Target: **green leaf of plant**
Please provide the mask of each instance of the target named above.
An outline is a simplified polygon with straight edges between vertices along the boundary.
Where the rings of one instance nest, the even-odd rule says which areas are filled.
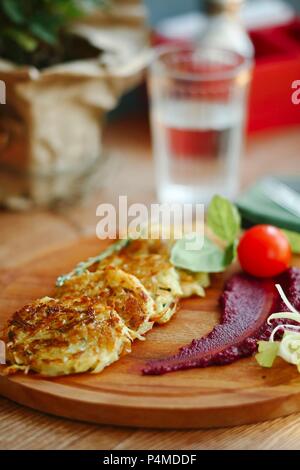
[[[225,250],[225,265],[228,266],[229,266],[236,260],[237,256],[238,239],[235,239],[233,243],[227,246]]]
[[[61,2],[57,2],[55,6],[55,10],[54,10],[56,14],[63,18],[68,18],[68,20],[72,20],[73,19],[81,16],[82,11],[79,3],[77,2],[75,3],[74,1],[70,1],[62,4]]]
[[[185,237],[183,239],[177,240],[172,249],[171,254],[171,261],[174,266],[194,272],[217,273],[222,272],[234,261],[236,254],[236,246],[233,244],[228,246],[227,250],[222,250],[217,244],[205,237],[203,246],[198,250],[190,249],[189,244],[193,241],[189,238]],[[193,242],[201,243],[201,237],[195,233]]]
[[[17,24],[22,24],[26,19],[23,15],[22,9],[19,0],[2,0],[2,7],[4,12],[10,20]]]
[[[291,247],[292,252],[295,254],[300,254],[300,233],[295,232],[283,229],[282,230],[288,239]]]
[[[29,34],[19,30],[11,28],[7,28],[2,33],[11,39],[20,46],[20,47],[28,52],[33,52],[38,46],[38,42]]]
[[[47,29],[42,25],[37,23],[35,24],[30,25],[30,30],[36,38],[37,38],[48,44],[52,45],[56,44],[57,40],[57,36],[51,30]]]
[[[259,365],[270,368],[273,364],[276,357],[278,353],[280,344],[279,342],[263,341],[258,341],[258,352],[255,356],[255,358]]]
[[[109,4],[109,0],[0,0],[0,54],[5,58],[13,61],[19,64],[32,64],[38,66],[47,62],[52,63],[53,57],[51,47],[56,47],[60,39],[68,35],[67,28],[74,19],[80,18],[91,12],[91,8],[106,8]],[[33,54],[39,47],[41,50],[41,55]],[[61,54],[63,56],[64,46],[62,43]]]
[[[31,33],[37,38],[42,41],[50,45],[55,45],[58,40],[58,35],[61,28],[66,20],[66,16],[59,14],[48,15],[50,14],[46,11],[41,11],[39,10],[33,14],[28,27]]]
[[[238,236],[240,232],[241,228],[241,222],[240,215],[235,205],[234,205],[228,200],[221,196],[217,195],[213,197],[207,212],[207,225],[213,232],[216,236],[230,244],[232,244]]]

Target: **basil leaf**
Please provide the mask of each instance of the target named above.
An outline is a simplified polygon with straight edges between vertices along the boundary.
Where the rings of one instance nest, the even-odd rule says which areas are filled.
[[[207,225],[213,232],[216,236],[230,244],[232,244],[238,236],[240,232],[241,228],[241,222],[240,215],[235,205],[234,205],[228,200],[221,196],[217,195],[213,197],[213,198],[208,208],[207,215]]]
[[[237,256],[237,249],[239,241],[238,239],[235,239],[233,243],[227,246],[225,250],[225,267],[229,266],[236,260]]]
[[[290,244],[291,249],[294,254],[300,254],[300,233],[295,232],[283,229],[281,229],[287,237]]]
[[[174,266],[194,272],[217,273],[222,272],[234,261],[236,254],[236,244],[234,243],[228,246],[226,250],[222,250],[217,244],[205,237],[202,248],[198,250],[193,249],[189,249],[190,238],[184,237],[183,239],[177,240],[172,249],[171,254],[171,261]],[[193,242],[201,243],[202,239],[195,233]]]
[[[22,24],[26,20],[26,16],[22,10],[24,9],[24,6],[20,5],[20,4],[19,0],[2,0],[2,7],[4,12],[11,21],[17,24]]]

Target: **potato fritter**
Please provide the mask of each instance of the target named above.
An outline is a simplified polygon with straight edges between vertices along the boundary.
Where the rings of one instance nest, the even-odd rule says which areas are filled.
[[[123,354],[131,351],[131,341],[130,332],[120,317],[113,309],[109,309],[96,299],[92,299],[84,296],[75,300],[57,299],[46,297],[36,301],[24,307],[15,313],[5,329],[3,338],[7,347],[7,360],[10,365],[5,372],[9,374],[21,370],[26,372],[31,370],[45,376],[57,376],[85,372],[97,373],[118,359]]]
[[[183,269],[176,268],[177,273],[178,271],[180,285],[182,290],[182,294],[181,297],[184,298],[194,296],[205,297],[205,292],[204,288],[208,287],[210,283],[209,276],[207,273],[196,273],[187,271]]]
[[[152,319],[158,323],[164,323],[168,322],[176,311],[179,298],[188,297],[194,295],[201,296],[205,295],[204,289],[209,283],[208,275],[201,273],[193,273],[180,269],[175,268],[169,260],[170,256],[171,242],[162,240],[139,240],[132,241],[118,253],[104,259],[97,267],[101,269],[105,266],[110,265],[117,266],[123,270],[137,277],[150,293],[155,302],[156,312]]]
[[[112,256],[102,261],[98,267],[101,269],[106,265],[116,266],[139,279],[139,280],[150,294],[155,303],[155,310],[150,319],[158,323],[166,323],[172,316],[176,310],[178,298],[182,293],[177,272],[171,264],[166,256],[159,254],[147,254],[143,253],[135,254],[125,249],[120,253]]]
[[[134,276],[118,268],[110,266],[93,273],[88,271],[65,282],[63,286],[57,288],[56,297],[67,299],[73,299],[79,296],[83,295],[94,298],[95,297],[104,305],[114,309],[118,313],[132,333],[133,337],[140,336],[152,328],[153,323],[151,320],[154,315],[154,304],[153,300],[141,282]]]
[[[146,255],[156,254],[161,256],[169,266],[173,266],[169,261],[172,247],[175,239],[168,240],[156,239],[149,239],[147,240],[139,239],[133,241],[122,250],[120,254],[126,254],[127,257],[141,254]],[[179,282],[181,290],[180,298],[190,297],[194,295],[202,297],[205,296],[204,288],[208,287],[210,283],[209,274],[198,272],[192,272],[174,267],[179,277]]]
[[[97,373],[131,350],[131,342],[136,338],[142,339],[144,334],[152,327],[154,322],[163,323],[168,322],[175,312],[179,298],[195,295],[204,295],[203,287],[208,285],[208,276],[201,273],[191,273],[174,267],[170,261],[170,250],[173,243],[160,240],[136,240],[129,243],[126,247],[93,266],[93,272],[89,271],[66,279],[56,291],[55,298],[45,297],[26,306],[15,313],[5,329],[1,338],[6,344],[8,366],[4,372],[11,373],[21,370],[26,372],[31,370],[45,376],[57,376],[85,372]]]

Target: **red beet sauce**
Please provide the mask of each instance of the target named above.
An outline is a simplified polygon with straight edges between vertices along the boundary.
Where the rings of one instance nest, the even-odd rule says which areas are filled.
[[[149,362],[142,371],[144,375],[158,375],[174,371],[197,367],[205,367],[215,365],[223,365],[231,363],[241,358],[249,356],[257,351],[257,340],[267,340],[278,320],[270,326],[265,322],[271,313],[288,310],[282,302],[275,287],[275,283],[280,283],[290,301],[296,308],[300,310],[300,269],[291,268],[277,279],[261,280],[245,274],[234,275],[227,283],[223,293],[220,298],[221,314],[221,321],[208,335],[198,339],[194,339],[191,343],[181,348],[175,355]]]

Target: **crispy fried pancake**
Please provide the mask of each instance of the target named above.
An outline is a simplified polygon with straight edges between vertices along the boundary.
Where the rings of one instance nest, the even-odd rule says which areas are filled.
[[[159,323],[164,323],[170,320],[176,309],[178,298],[182,293],[179,283],[178,275],[174,267],[172,266],[167,257],[160,254],[150,254],[139,252],[137,255],[130,251],[122,250],[122,252],[105,259],[98,267],[102,269],[104,265],[108,265],[117,266],[127,273],[134,275],[140,281],[150,294],[155,303],[155,311],[151,317],[152,320]]]
[[[75,300],[57,299],[46,297],[24,307],[15,313],[5,329],[3,338],[7,345],[7,362],[12,365],[6,369],[6,373],[12,373],[19,370],[27,371],[31,370],[46,376],[56,376],[89,371],[96,374],[118,359],[122,354],[130,352],[131,346],[130,334],[122,319],[113,309],[109,309],[96,299],[92,299],[85,296]]]
[[[174,240],[163,240],[159,239],[151,240],[143,240],[139,239],[133,241],[125,248],[120,252],[129,256],[140,254],[146,255],[147,254],[160,254],[172,267],[172,265],[169,261],[170,255]],[[203,297],[205,294],[204,288],[208,287],[210,283],[209,275],[206,273],[196,273],[175,267],[176,272],[178,273],[181,290],[182,291],[179,297],[189,297],[193,295]]]
[[[139,239],[133,241],[119,252],[103,260],[97,267],[101,269],[107,265],[118,266],[123,270],[137,277],[151,294],[156,306],[156,313],[152,319],[158,323],[165,323],[170,320],[175,312],[179,298],[188,297],[192,295],[203,296],[205,295],[204,289],[209,283],[208,275],[201,273],[192,273],[174,267],[169,260],[170,254],[171,242],[162,240],[143,240]]]
[[[151,321],[154,315],[154,303],[150,295],[140,281],[134,276],[118,268],[108,266],[103,269],[93,273],[88,271],[65,282],[63,286],[57,288],[56,297],[68,299],[72,299],[83,295],[94,298],[95,297],[104,305],[115,310],[123,320],[128,328],[132,331],[133,337],[140,336],[149,330],[153,324]]]
[[[177,273],[178,272],[180,284],[182,291],[181,297],[184,298],[194,296],[205,297],[205,292],[204,288],[208,287],[210,283],[209,276],[207,273],[195,273],[188,271],[182,269],[176,268]]]

